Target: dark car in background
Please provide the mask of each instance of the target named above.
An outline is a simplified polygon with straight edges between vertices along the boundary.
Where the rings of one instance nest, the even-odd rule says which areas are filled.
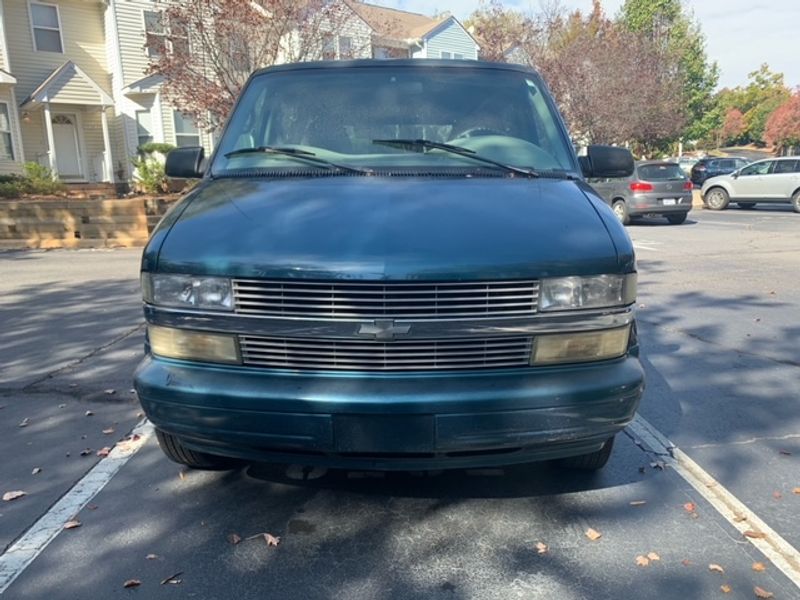
[[[634,218],[646,215],[665,216],[671,224],[679,224],[683,223],[692,207],[692,185],[678,163],[666,161],[644,161],[637,164],[633,174],[626,178],[592,178],[589,182],[611,207],[620,222],[626,225]]]
[[[690,176],[692,183],[701,186],[707,179],[731,173],[747,165],[750,161],[741,157],[708,157],[699,160],[691,169]]]

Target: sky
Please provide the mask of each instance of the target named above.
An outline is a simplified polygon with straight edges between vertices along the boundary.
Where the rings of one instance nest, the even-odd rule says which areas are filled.
[[[800,86],[800,59],[797,48],[797,25],[800,21],[800,0],[683,0],[685,6],[699,22],[706,37],[708,57],[720,65],[719,87],[733,87],[746,83],[747,75],[766,62],[772,70],[784,73],[786,82],[790,87]],[[479,0],[366,0],[373,3],[426,14],[449,11],[460,19],[466,18],[479,4]],[[505,0],[504,5],[518,9],[536,12],[540,5],[540,0]],[[592,0],[560,0],[560,5],[567,9],[590,10]],[[615,16],[624,0],[603,0],[603,6],[609,15]]]

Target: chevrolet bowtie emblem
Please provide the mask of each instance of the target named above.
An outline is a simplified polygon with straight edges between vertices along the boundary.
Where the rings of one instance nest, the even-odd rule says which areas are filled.
[[[370,324],[365,323],[360,325],[357,335],[379,340],[393,340],[398,336],[407,335],[410,331],[411,325],[398,325],[392,320],[377,320]]]

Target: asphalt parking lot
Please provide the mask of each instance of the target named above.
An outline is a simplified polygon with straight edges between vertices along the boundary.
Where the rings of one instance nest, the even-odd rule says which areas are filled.
[[[796,346],[800,335],[800,216],[784,206],[751,210],[694,211],[681,227],[652,219],[629,227],[639,258],[639,328],[648,383],[637,426],[620,435],[608,468],[596,475],[568,473],[546,464],[466,471],[385,474],[260,465],[226,473],[188,472],[165,459],[145,427],[137,440],[128,435],[142,418],[131,387],[132,373],[141,356],[143,328],[138,292],[138,250],[0,252],[0,475],[0,491],[25,490],[26,496],[0,503],[0,591],[8,599],[179,598],[427,599],[510,598],[755,598],[755,586],[779,599],[800,598],[800,358]],[[108,462],[105,487],[65,517],[81,525],[64,531],[59,523],[54,540],[33,549],[24,545],[89,471]],[[659,441],[669,440],[698,467],[695,479],[643,437],[643,424],[653,427]],[[126,451],[101,460],[96,453],[122,440]],[[602,536],[592,541],[586,534],[590,528]],[[265,533],[281,540],[269,546]]]

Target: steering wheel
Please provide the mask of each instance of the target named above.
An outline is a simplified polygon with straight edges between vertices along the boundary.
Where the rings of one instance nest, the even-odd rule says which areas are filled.
[[[469,138],[482,136],[497,135],[503,136],[507,135],[507,134],[498,130],[485,127],[475,127],[468,129],[461,132],[457,135],[451,138],[452,139]]]

